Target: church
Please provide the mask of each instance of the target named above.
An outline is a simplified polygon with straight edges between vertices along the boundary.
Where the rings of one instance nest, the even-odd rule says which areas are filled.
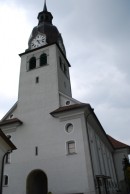
[[[62,37],[56,26],[52,23],[53,16],[48,10],[45,0],[43,10],[38,15],[38,25],[34,27],[28,42],[28,47],[24,52],[19,55],[21,58],[21,63],[19,83],[18,101],[14,105],[3,118],[0,122],[0,127],[5,134],[9,136],[11,140],[17,148],[13,153],[8,154],[8,158],[6,158],[4,169],[4,174],[6,177],[6,183],[3,185],[2,194],[47,194],[49,193],[56,194],[114,194],[121,189],[121,184],[124,179],[122,167],[122,160],[125,155],[127,158],[130,153],[130,146],[120,142],[107,135],[90,104],[80,102],[72,97],[69,69],[71,66],[66,56],[66,51]]]

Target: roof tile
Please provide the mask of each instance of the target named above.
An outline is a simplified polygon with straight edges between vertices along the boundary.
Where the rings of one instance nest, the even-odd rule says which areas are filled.
[[[107,135],[114,148],[117,149],[125,148],[129,147],[130,149],[130,146],[119,141],[108,135]]]

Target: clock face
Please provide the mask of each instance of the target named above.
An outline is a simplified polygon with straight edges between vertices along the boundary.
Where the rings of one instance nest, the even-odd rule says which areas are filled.
[[[46,35],[38,34],[31,42],[31,49],[37,48],[46,44]]]

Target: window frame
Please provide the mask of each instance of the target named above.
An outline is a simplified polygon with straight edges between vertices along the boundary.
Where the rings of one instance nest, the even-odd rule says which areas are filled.
[[[9,176],[8,175],[4,175],[3,178],[3,187],[8,187],[9,183]]]
[[[42,67],[47,65],[47,54],[46,53],[42,53],[40,56],[39,61],[39,67]],[[43,61],[41,60],[45,60],[43,64],[42,63]]]
[[[76,151],[76,144],[74,140],[71,140],[66,142],[66,147],[67,155],[72,155],[77,154]]]
[[[36,69],[36,62],[37,60],[35,56],[34,56],[30,58],[29,61],[29,66],[28,70],[30,71]],[[35,65],[34,63],[33,59],[34,60],[35,58]]]
[[[35,81],[36,84],[40,83],[39,82],[39,76],[36,76]]]
[[[11,162],[11,152],[8,152],[5,158],[5,164],[10,164]],[[7,138],[11,140],[11,134],[10,136],[8,133]]]
[[[11,153],[8,153],[5,158],[5,164],[10,164],[11,162]]]
[[[65,130],[68,134],[73,132],[74,130],[74,125],[71,123],[67,123],[65,126]],[[69,127],[71,127],[71,130],[69,130]]]

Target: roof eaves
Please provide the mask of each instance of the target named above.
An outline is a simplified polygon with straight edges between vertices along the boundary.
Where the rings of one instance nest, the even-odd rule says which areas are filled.
[[[17,148],[16,147],[12,142],[12,140],[11,142],[9,138],[7,138],[7,137],[2,131],[0,128],[0,135],[3,139],[11,148],[11,150],[16,150]]]
[[[0,126],[3,126],[16,123],[22,124],[23,122],[20,120],[16,118],[12,118],[14,119],[3,120],[5,121],[0,122]]]
[[[52,116],[56,116],[55,115],[64,113],[70,111],[78,109],[82,109],[91,105],[83,103],[82,103],[78,104],[75,104],[67,106],[59,107],[59,108],[55,110],[50,113]]]
[[[107,134],[108,138],[112,144],[114,148],[114,149],[118,150],[116,149],[120,149],[129,148],[130,150],[130,146],[119,141],[115,139],[109,135],[108,136]]]
[[[11,108],[0,121],[1,122],[5,120],[5,118],[6,120],[8,116],[15,110],[17,106],[17,101]]]

